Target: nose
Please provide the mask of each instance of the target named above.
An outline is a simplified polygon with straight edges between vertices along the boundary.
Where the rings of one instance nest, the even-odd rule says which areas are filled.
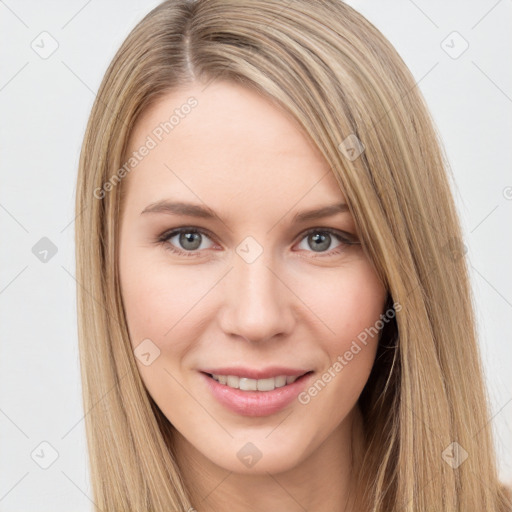
[[[223,305],[218,317],[222,331],[227,335],[238,337],[253,342],[263,342],[279,336],[284,337],[292,332],[295,324],[294,303],[297,299],[292,291],[294,287],[285,282],[284,276],[280,275],[279,270],[270,259],[262,256],[250,264],[237,256],[234,259],[234,267],[229,273],[223,290],[224,296]]]

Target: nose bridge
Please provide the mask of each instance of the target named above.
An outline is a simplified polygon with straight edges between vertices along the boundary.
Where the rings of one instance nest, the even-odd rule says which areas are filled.
[[[224,305],[224,323],[222,327],[227,334],[235,334],[246,338],[251,341],[263,341],[278,334],[284,334],[291,329],[293,320],[292,305],[289,290],[281,281],[277,267],[270,251],[261,250],[258,256],[257,246],[241,243],[234,258],[233,269],[229,274]]]

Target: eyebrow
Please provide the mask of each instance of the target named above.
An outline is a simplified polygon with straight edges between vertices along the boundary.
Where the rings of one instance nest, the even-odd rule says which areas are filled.
[[[155,213],[161,213],[173,215],[191,216],[194,217],[208,219],[219,218],[211,209],[206,206],[190,203],[161,200],[147,206],[140,214]],[[303,222],[328,217],[342,213],[349,212],[348,204],[343,203],[339,203],[301,212],[294,215],[291,222]]]

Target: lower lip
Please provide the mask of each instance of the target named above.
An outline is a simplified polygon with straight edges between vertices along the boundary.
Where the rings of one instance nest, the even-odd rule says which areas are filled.
[[[303,375],[291,384],[269,391],[244,391],[239,389],[235,389],[220,383],[201,371],[201,373],[208,387],[216,399],[227,408],[236,413],[245,416],[266,416],[278,412],[294,401],[300,393],[306,386],[307,382],[313,374],[313,372]]]

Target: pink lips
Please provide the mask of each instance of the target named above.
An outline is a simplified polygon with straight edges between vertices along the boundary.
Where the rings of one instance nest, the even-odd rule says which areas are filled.
[[[254,379],[263,379],[282,375],[289,376],[301,376],[311,370],[307,369],[295,369],[276,366],[263,369],[253,369],[241,367],[227,367],[219,368],[201,369],[202,372],[211,374],[222,375],[234,375]]]
[[[304,373],[308,370],[294,370],[275,367],[261,371],[238,368],[229,368],[210,370],[200,373],[208,389],[219,402],[230,410],[240,415],[253,417],[270,415],[284,408],[295,400],[301,391],[303,391],[314,372]],[[229,387],[218,382],[208,375],[210,373],[225,375],[239,375],[249,378],[260,379],[274,377],[279,375],[300,376],[295,382],[270,391],[245,391]]]

